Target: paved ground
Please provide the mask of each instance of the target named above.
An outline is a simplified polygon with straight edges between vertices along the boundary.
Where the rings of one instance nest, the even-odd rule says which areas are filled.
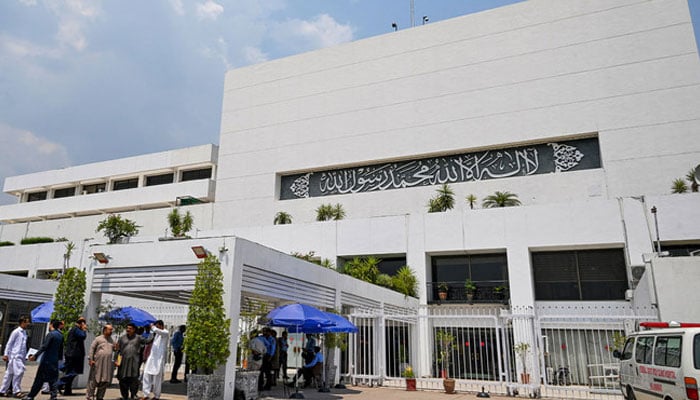
[[[476,399],[476,393],[459,393],[450,395],[437,391],[421,391],[409,392],[396,388],[356,386],[348,386],[347,389],[332,389],[328,394],[309,389],[298,391],[307,399],[326,399],[333,400],[337,399],[358,400],[378,399],[385,400],[409,400],[413,399],[430,400],[451,400]],[[187,400],[186,383],[172,384],[167,381],[163,382],[161,400]],[[285,387],[280,383],[270,391],[262,392],[259,398],[268,400],[279,399],[288,399],[293,390]],[[36,363],[29,363],[23,380],[22,387],[24,391],[28,391],[32,384],[36,369]],[[116,378],[113,383],[106,393],[105,400],[116,400],[121,399]],[[60,399],[85,399],[85,389],[78,389],[74,391],[74,396],[59,396]],[[50,399],[48,394],[39,394],[35,399]],[[506,399],[506,397],[492,395],[492,399]],[[4,368],[0,368],[4,376]]]

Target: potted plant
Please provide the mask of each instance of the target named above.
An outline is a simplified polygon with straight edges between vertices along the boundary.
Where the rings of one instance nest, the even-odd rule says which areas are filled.
[[[500,285],[495,287],[494,286],[493,291],[494,295],[497,300],[500,300],[505,302],[506,298],[506,286]]]
[[[455,336],[446,330],[438,330],[436,333],[436,341],[438,348],[438,355],[441,365],[441,371],[440,373],[443,379],[443,385],[446,393],[450,394],[454,393],[455,384],[455,380],[449,377],[448,373],[450,356],[455,342]]]
[[[173,210],[169,213],[167,217],[170,230],[172,234],[175,238],[188,238],[187,233],[192,229],[193,225],[193,218],[189,210],[183,215],[180,214],[178,208],[173,208]]]
[[[475,292],[476,292],[477,288],[476,284],[470,279],[465,280],[465,292],[467,296],[468,301],[471,302],[473,301]]]
[[[530,380],[530,376],[527,370],[527,357],[530,348],[530,344],[525,342],[521,342],[514,345],[513,349],[520,359],[522,366],[521,380],[523,384],[529,384]]]
[[[136,225],[135,222],[125,218],[124,219],[119,215],[110,214],[105,220],[100,221],[96,229],[96,232],[104,231],[104,235],[109,239],[109,244],[122,243],[126,243],[131,236],[138,234],[140,226]]]
[[[213,399],[222,400],[224,391],[224,377],[222,373],[214,373],[220,366],[225,364],[229,356],[230,319],[226,318],[226,311],[223,304],[223,276],[218,258],[210,254],[198,264],[198,272],[195,279],[195,285],[189,303],[189,309],[187,321],[188,329],[184,345],[188,360],[194,372],[188,379],[188,400]]]
[[[402,372],[402,377],[404,377],[406,381],[406,390],[409,391],[416,391],[416,381],[412,367],[409,365],[407,366],[406,366]]]
[[[448,284],[445,282],[440,282],[438,285],[438,295],[440,300],[443,301],[447,299],[449,288]]]

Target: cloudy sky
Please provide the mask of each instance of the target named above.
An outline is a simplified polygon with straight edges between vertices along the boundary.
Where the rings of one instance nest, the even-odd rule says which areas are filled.
[[[410,27],[409,0],[0,0],[0,184],[4,177],[190,146],[218,142],[224,74],[226,70],[346,42],[391,32],[391,23],[396,22],[400,29]],[[430,23],[511,3],[517,0],[414,0],[417,24],[427,14]],[[700,20],[700,0],[689,0],[698,38]],[[16,202],[13,197],[0,194],[0,205]]]

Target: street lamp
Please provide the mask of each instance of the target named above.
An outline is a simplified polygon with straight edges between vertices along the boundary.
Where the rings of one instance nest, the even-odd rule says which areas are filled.
[[[656,251],[657,253],[661,253],[660,239],[659,235],[659,231],[657,215],[657,208],[654,206],[652,206],[651,211],[652,215],[653,213],[655,227],[656,239]]]

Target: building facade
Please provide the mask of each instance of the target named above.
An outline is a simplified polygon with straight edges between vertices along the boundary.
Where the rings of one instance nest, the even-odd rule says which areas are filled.
[[[459,350],[447,367],[435,365],[433,352],[412,351],[409,359],[422,376],[439,377],[441,369],[466,380],[517,381],[524,364],[550,384],[559,368],[570,368],[573,384],[607,386],[606,375],[614,333],[631,329],[639,318],[664,318],[660,299],[673,306],[670,283],[682,273],[694,276],[692,259],[680,270],[664,269],[660,252],[687,256],[700,247],[700,193],[670,194],[673,180],[684,176],[700,163],[700,63],[686,0],[607,0],[575,1],[535,0],[230,71],[226,76],[219,144],[129,159],[8,178],[4,192],[18,195],[18,204],[0,207],[0,240],[17,242],[25,236],[65,236],[76,242],[96,241],[94,229],[105,213],[119,212],[143,226],[135,242],[167,235],[165,215],[180,197],[204,202],[186,206],[195,215],[196,236],[234,235],[285,252],[311,253],[340,265],[355,257],[377,256],[384,272],[392,273],[397,265],[409,265],[418,275],[420,308],[413,335],[419,343],[431,343],[446,330],[460,343],[488,343],[500,326],[510,345],[524,341],[532,344],[530,361],[513,361],[513,369],[492,360],[497,352],[512,353],[501,343],[484,358]],[[0,269],[32,276],[53,266],[36,255],[47,250],[0,248]],[[428,213],[428,203],[444,183],[454,192],[454,209]],[[316,209],[324,204],[341,205],[348,215],[342,221],[316,222]],[[481,202],[498,191],[516,194],[521,206],[486,208]],[[401,368],[386,362],[355,375],[398,377]],[[668,315],[700,320],[700,315],[667,306]],[[273,219],[280,210],[291,215],[293,224],[273,225]],[[438,294],[443,282],[449,291],[445,300]],[[103,185],[104,193],[91,193],[93,185]],[[469,299],[467,280],[477,287]],[[491,316],[505,316],[489,326]]]

